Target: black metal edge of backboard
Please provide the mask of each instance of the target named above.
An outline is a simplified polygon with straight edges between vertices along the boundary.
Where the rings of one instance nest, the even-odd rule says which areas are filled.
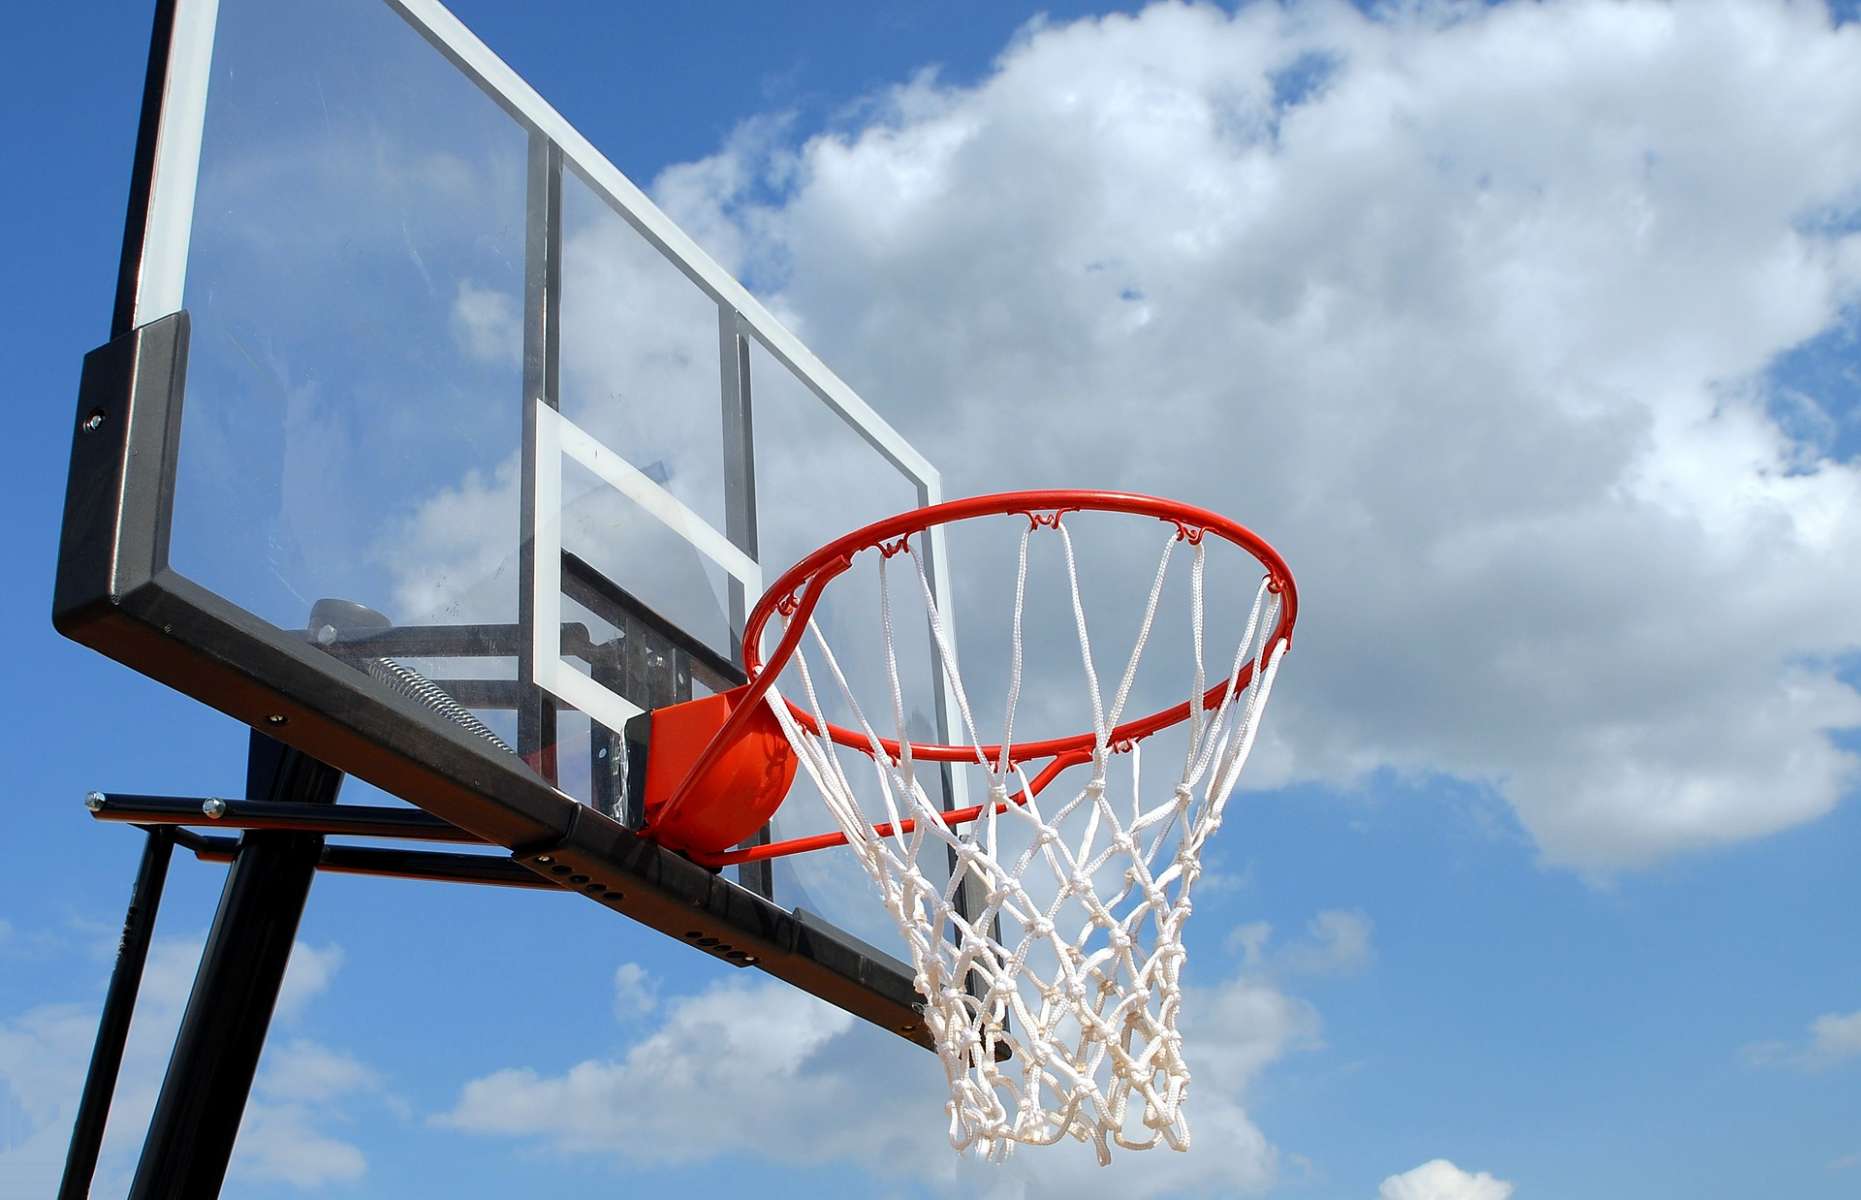
[[[152,33],[134,157],[111,329],[113,338],[128,332],[133,326],[141,261],[143,257],[163,101],[177,5],[175,0],[155,0]]]
[[[794,913],[732,881],[638,836],[626,827],[591,809],[578,807],[569,834],[555,846],[520,852],[516,860],[620,913],[735,966],[757,968],[923,1048],[932,1048],[910,967],[812,915]]]
[[[531,774],[523,762],[441,721],[294,635],[272,626],[172,570],[166,562],[187,355],[188,317],[181,311],[137,328],[86,356],[81,382],[53,604],[53,624],[61,633],[277,738],[495,843],[515,847],[551,842],[566,832],[576,803]]]

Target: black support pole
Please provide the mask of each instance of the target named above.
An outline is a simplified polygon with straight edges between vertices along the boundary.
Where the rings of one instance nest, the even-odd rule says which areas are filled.
[[[114,968],[106,994],[93,1053],[81,1096],[58,1196],[60,1200],[83,1200],[89,1193],[112,1100],[174,844],[172,831],[152,828],[148,833],[126,914]]]
[[[130,1200],[177,1200],[214,1197],[220,1192],[311,882],[323,848],[322,834],[256,829],[244,834],[221,896],[129,1194]],[[339,771],[255,732],[249,749],[247,797],[295,803],[333,804],[344,776]]]

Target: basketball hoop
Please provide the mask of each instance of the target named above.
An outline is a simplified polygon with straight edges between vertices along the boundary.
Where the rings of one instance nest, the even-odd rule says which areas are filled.
[[[1103,1163],[1111,1148],[1189,1147],[1184,1105],[1189,1079],[1178,1032],[1184,927],[1203,852],[1248,756],[1297,612],[1295,582],[1280,555],[1245,526],[1191,505],[1130,493],[1057,490],[1007,493],[939,504],[876,522],[822,547],[779,578],[749,616],[743,646],[749,684],[728,693],[654,712],[646,786],[647,834],[713,867],[846,843],[872,878],[909,948],[926,1024],[949,1078],[950,1141],[960,1150],[976,1145],[998,1161],[1017,1143],[1048,1144],[1068,1135],[1093,1143]],[[1009,679],[1000,742],[983,743],[922,555],[911,541],[935,526],[991,516],[1020,516]],[[1108,707],[1094,666],[1073,544],[1063,518],[1078,511],[1154,517],[1168,526],[1134,646]],[[1021,686],[1029,543],[1045,529],[1060,540],[1094,728],[1072,736],[1016,743],[1012,733]],[[884,654],[894,737],[880,736],[812,616],[825,587],[866,550],[877,550]],[[907,738],[888,575],[900,555],[909,560],[966,741],[944,744]],[[1188,546],[1194,678],[1183,702],[1134,719],[1122,719],[1174,557]],[[1210,534],[1248,553],[1264,570],[1227,671],[1211,684],[1203,668],[1205,559]],[[731,851],[768,822],[799,768],[816,784],[840,829],[810,838]],[[945,812],[917,771],[925,763],[971,763],[989,778],[987,803]],[[1188,736],[1182,769],[1158,802],[1143,799],[1141,742],[1178,724]],[[835,748],[869,757],[880,813],[864,805]],[[1089,765],[1086,782],[1044,812],[1039,796],[1065,769]],[[816,683],[821,670],[854,715],[852,726],[829,723]],[[780,696],[773,680],[792,661],[807,705]],[[1129,761],[1129,795],[1113,803],[1112,758]],[[935,883],[919,868],[946,858],[953,864],[948,884]],[[779,617],[783,633],[766,663],[760,652],[766,629]],[[1084,834],[1069,842],[1058,827],[1076,815]],[[800,647],[810,633],[820,658],[813,666]],[[963,911],[966,891],[980,900],[979,911]],[[1027,763],[1047,762],[1030,780]],[[1003,939],[1004,919],[1020,932]]]

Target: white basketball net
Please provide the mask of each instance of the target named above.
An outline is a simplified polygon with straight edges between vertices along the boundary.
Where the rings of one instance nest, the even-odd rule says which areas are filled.
[[[1113,797],[1109,732],[1117,726],[1152,628],[1179,531],[1165,543],[1130,660],[1107,710],[1093,664],[1071,539],[1059,524],[1096,740],[1088,782],[1056,805],[1054,791],[1020,805],[1007,802],[1029,785],[1010,745],[1021,680],[1029,524],[1020,542],[1012,635],[1013,652],[999,758],[988,761],[922,561],[907,547],[967,738],[990,780],[988,814],[961,832],[948,828],[909,751],[884,559],[879,566],[884,645],[897,739],[906,749],[896,762],[883,750],[820,629],[809,622],[820,656],[867,738],[884,812],[865,811],[831,741],[802,725],[772,687],[768,700],[794,748],[874,882],[909,946],[926,1021],[949,1080],[950,1141],[959,1151],[975,1146],[999,1162],[1017,1143],[1050,1144],[1067,1135],[1094,1143],[1101,1164],[1110,1162],[1110,1148],[1190,1147],[1184,1107],[1190,1077],[1177,1028],[1182,1001],[1183,930],[1205,840],[1215,829],[1253,743],[1285,643],[1269,643],[1281,598],[1262,580],[1217,706],[1203,708],[1203,539],[1194,538],[1190,588],[1195,667],[1185,760],[1173,783],[1144,800],[1139,747],[1129,747],[1129,794]],[[794,660],[818,730],[828,724],[807,659],[798,651]],[[938,877],[950,854],[956,862],[947,883],[933,883],[919,864],[931,864]],[[983,907],[965,917],[958,906],[966,885]],[[1069,842],[1058,828],[1070,815],[1084,832]],[[894,823],[889,837],[873,833],[876,820]],[[1255,667],[1246,689],[1236,683],[1249,662]],[[1002,917],[1020,932],[1004,942]],[[942,790],[937,764],[932,763],[931,789]],[[895,831],[904,818],[916,818],[912,832]]]

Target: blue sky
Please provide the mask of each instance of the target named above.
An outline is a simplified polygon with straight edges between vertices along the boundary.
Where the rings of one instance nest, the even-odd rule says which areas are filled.
[[[1274,533],[1311,601],[1246,792],[1225,826],[1190,945],[1209,1061],[1195,1151],[1121,1159],[1116,1186],[1141,1194],[1425,1198],[1851,1196],[1861,1184],[1861,887],[1855,876],[1861,564],[1861,240],[1861,36],[1815,7],[1538,5],[1367,19],[1344,7],[1149,10],[1133,21],[990,5],[658,11],[459,2],[454,11],[949,472],[952,491],[1084,480],[1186,495]],[[723,1195],[752,1173],[771,1196],[1102,1193],[1071,1147],[995,1172],[948,1155],[935,1062],[571,898],[329,877],[316,885],[228,1195],[335,1197],[641,1186]],[[82,354],[106,338],[147,37],[145,16],[87,21],[44,7],[19,15],[5,137],[18,427],[7,478],[13,692],[0,916],[0,1172],[42,1195],[58,1168],[139,840],[82,815],[85,790],[236,794],[243,777],[244,729],[55,636],[47,619],[70,414]],[[145,1114],[223,873],[177,857],[118,1114]],[[789,1031],[790,1042],[707,1051],[751,1011]],[[141,1136],[115,1126],[97,1194],[120,1193]]]

